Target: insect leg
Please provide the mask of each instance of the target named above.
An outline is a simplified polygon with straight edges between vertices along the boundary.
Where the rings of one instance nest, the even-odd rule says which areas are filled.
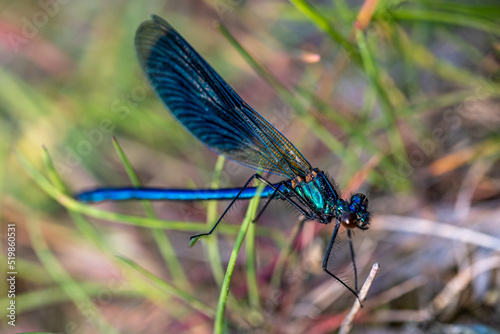
[[[258,174],[253,174],[247,181],[238,193],[232,200],[228,206],[222,214],[214,225],[209,232],[205,233],[196,234],[196,235],[190,237],[190,240],[196,239],[203,236],[207,236],[213,233],[213,232],[218,225],[222,219],[224,217],[231,207],[236,201],[243,192],[249,185],[251,182]]]
[[[190,237],[192,241],[200,237],[205,236],[212,234],[215,229],[226,214],[243,192],[250,184],[253,179],[257,179],[265,184],[274,190],[271,198],[275,196],[277,192],[280,195],[290,203],[302,214],[308,219],[314,219],[310,212],[307,211],[294,201],[285,193],[279,189],[282,184],[286,185],[286,181],[284,181],[277,186],[271,183],[267,180],[258,174],[253,174],[247,181],[238,193],[233,199],[214,225],[209,232],[205,233],[201,233]],[[264,208],[268,206],[269,200],[265,204]],[[305,202],[299,197],[300,202],[303,203]],[[263,210],[262,209],[257,218],[262,214]]]
[[[307,211],[294,201],[290,198],[288,194],[284,193],[280,190],[281,186],[286,185],[288,181],[283,181],[276,186],[270,183],[263,178],[257,178],[262,182],[274,189],[272,195],[267,199],[265,204],[256,216],[254,222],[258,221],[260,217],[270,203],[275,197],[278,193],[282,196],[284,200],[286,200],[290,203],[304,216],[306,220],[312,220],[313,218],[310,212]]]
[[[335,279],[339,282],[345,287],[346,287],[359,301],[361,305],[361,300],[359,300],[359,297],[356,291],[355,291],[344,283],[343,281],[328,270],[328,261],[330,257],[331,253],[332,247],[334,243],[340,226],[340,222],[337,222],[334,229],[331,239],[324,258],[322,267],[324,271]]]
[[[347,232],[350,250],[351,259],[353,266],[354,272],[355,286],[355,290],[358,291],[357,271],[353,246],[352,241],[352,234],[351,230],[347,229]]]

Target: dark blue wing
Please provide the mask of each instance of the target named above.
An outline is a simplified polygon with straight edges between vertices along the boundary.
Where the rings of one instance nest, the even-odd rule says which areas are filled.
[[[248,166],[291,178],[296,175],[303,175],[312,167],[301,154],[286,138],[245,102],[241,98],[189,44],[163,18],[153,15],[153,19],[145,22],[138,28],[135,40],[136,51],[143,69],[154,89],[164,103],[177,119],[199,140],[218,153]]]

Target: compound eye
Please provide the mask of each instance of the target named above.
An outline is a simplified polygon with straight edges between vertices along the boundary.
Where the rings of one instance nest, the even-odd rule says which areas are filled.
[[[344,212],[342,216],[340,221],[343,226],[350,229],[353,229],[357,227],[356,223],[357,219],[357,217],[355,213],[349,212]]]
[[[361,193],[356,193],[358,194],[353,195],[351,199],[351,203],[353,203],[355,202],[360,204],[361,206],[366,207],[368,206],[368,199],[365,195]]]

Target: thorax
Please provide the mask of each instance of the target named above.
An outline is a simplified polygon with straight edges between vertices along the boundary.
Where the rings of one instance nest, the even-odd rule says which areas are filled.
[[[333,217],[335,214],[335,209],[340,198],[335,188],[321,170],[313,169],[304,177],[298,176],[290,182],[292,186],[299,196],[306,200],[314,211],[319,214],[324,218],[329,217]]]

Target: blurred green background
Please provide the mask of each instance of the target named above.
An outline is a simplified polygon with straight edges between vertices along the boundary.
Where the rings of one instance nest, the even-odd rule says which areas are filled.
[[[114,135],[144,185],[160,187],[230,187],[242,185],[255,171],[231,162],[217,163],[218,156],[195,140],[169,114],[147,86],[136,58],[133,42],[136,28],[154,13],[170,22],[246,101],[290,139],[311,163],[331,175],[346,195],[352,192],[367,192],[374,218],[370,230],[356,234],[355,251],[361,283],[375,261],[382,267],[354,324],[353,333],[485,331],[498,332],[500,327],[500,135],[500,6],[498,1],[298,1],[207,0],[203,1],[5,1],[0,4],[0,165],[2,253],[7,255],[7,224],[16,225],[16,327],[8,325],[7,311],[1,312],[2,333],[30,331],[77,333],[115,332],[124,333],[211,333],[222,279],[248,202],[233,208],[216,235],[189,248],[189,235],[208,229],[228,203],[105,203],[88,206],[71,201],[72,194],[97,186],[130,186],[131,181],[111,139]],[[265,212],[237,259],[225,316],[225,331],[233,333],[327,333],[336,332],[355,298],[321,270],[321,261],[333,227],[307,222],[300,237],[290,245],[299,218],[279,201]],[[2,279],[0,300],[3,311],[9,304],[7,281]],[[350,261],[339,254],[334,258],[340,267]],[[6,261],[2,260],[2,271],[9,272]]]

